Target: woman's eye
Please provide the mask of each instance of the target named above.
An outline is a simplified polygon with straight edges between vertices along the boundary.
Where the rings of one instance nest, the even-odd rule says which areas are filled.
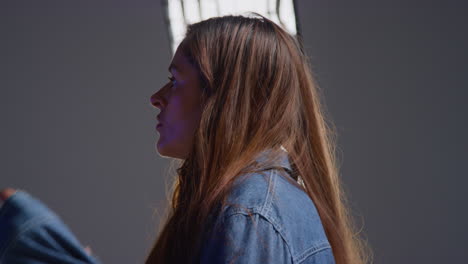
[[[172,83],[174,86],[175,82],[175,78],[171,76],[168,76],[168,78]]]

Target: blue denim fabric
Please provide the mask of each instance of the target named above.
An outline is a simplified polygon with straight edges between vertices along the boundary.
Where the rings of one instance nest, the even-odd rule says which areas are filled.
[[[223,208],[219,216],[214,220],[213,229],[209,231],[201,252],[201,263],[278,263],[311,264],[334,264],[335,260],[316,208],[313,202],[300,187],[294,185],[281,175],[280,170],[273,168],[262,172],[246,175],[245,180],[237,179],[233,189],[228,197],[228,202],[238,205],[228,205]],[[287,153],[284,151],[281,160],[274,164],[284,168],[288,171],[287,178],[291,170]],[[257,160],[263,159],[262,152]]]
[[[40,264],[45,263],[96,264],[100,263],[97,257],[88,255],[81,244],[59,217],[41,202],[33,197],[28,193],[22,190],[19,190],[8,198],[0,209],[0,264]]]
[[[335,263],[331,248],[324,231],[319,215],[313,202],[302,189],[294,185],[281,175],[279,169],[274,168],[254,174],[248,174],[236,180],[234,187],[228,198],[229,206],[223,208],[222,213],[213,221],[214,231],[209,233],[202,249],[200,263],[262,263],[331,264]],[[0,264],[83,263],[100,264],[96,257],[88,256],[79,242],[58,216],[42,203],[24,191],[19,190],[5,202],[0,211]],[[292,172],[286,151],[276,165]],[[262,161],[264,153],[261,153],[257,161]]]

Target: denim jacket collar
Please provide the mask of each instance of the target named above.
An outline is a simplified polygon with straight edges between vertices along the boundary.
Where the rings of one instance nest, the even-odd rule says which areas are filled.
[[[292,171],[288,155],[288,153],[284,147],[282,145],[280,149],[282,151],[281,152],[279,160],[275,162],[274,167],[281,167],[285,168],[290,174]],[[272,149],[270,148],[261,152],[256,156],[255,160],[260,163],[266,160],[266,155],[272,151]]]

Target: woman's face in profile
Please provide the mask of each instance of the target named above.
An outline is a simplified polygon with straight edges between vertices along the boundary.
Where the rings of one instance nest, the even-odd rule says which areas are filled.
[[[157,144],[157,149],[160,155],[163,156],[181,159],[185,159],[193,143],[194,134],[201,118],[202,106],[201,98],[202,93],[198,70],[192,65],[184,55],[179,45],[169,67],[169,75],[170,81],[151,96],[151,104],[161,110],[158,116],[159,126],[156,128],[159,133],[159,138]]]

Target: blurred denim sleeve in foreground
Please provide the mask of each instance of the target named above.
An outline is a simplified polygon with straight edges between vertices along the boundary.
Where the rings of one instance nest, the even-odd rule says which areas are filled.
[[[7,199],[0,209],[0,264],[14,264],[19,263],[23,264],[56,263],[96,264],[100,263],[97,258],[87,254],[83,247],[75,236],[56,214],[43,203],[23,190],[19,190]]]

